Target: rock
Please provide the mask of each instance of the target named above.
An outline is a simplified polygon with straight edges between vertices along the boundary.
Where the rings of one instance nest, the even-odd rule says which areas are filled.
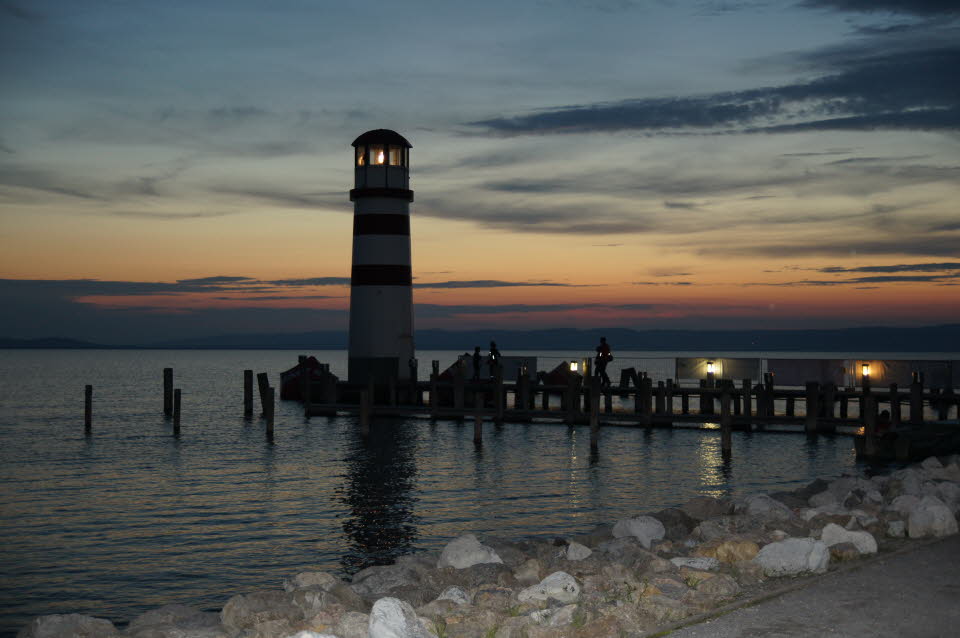
[[[936,484],[936,493],[934,494],[956,513],[960,502],[960,485],[949,481],[944,481]]]
[[[741,588],[733,578],[724,574],[718,574],[716,577],[700,581],[696,586],[696,591],[709,596],[719,602],[724,602],[732,599],[740,593]]]
[[[779,492],[772,493],[768,496],[791,509],[799,509],[807,506],[809,496],[805,497],[798,496],[796,492],[790,491],[781,491]]]
[[[474,565],[486,563],[504,563],[493,548],[484,545],[472,534],[465,534],[447,544],[443,550],[437,564],[438,568],[450,566],[456,569],[463,569]]]
[[[222,624],[230,631],[236,633],[253,628],[264,623],[279,621],[285,623],[291,620],[296,621],[303,619],[302,610],[294,603],[290,595],[281,591],[260,591],[247,594],[232,596],[223,608],[220,614]]]
[[[534,611],[529,616],[533,622],[551,627],[559,627],[572,624],[578,605],[574,604],[570,604],[562,607]]]
[[[912,495],[902,495],[893,499],[888,509],[896,512],[904,516],[908,516],[909,514],[920,501],[919,497]]]
[[[922,461],[920,465],[923,469],[928,470],[937,470],[945,468],[937,457],[931,456]]]
[[[520,584],[529,586],[541,582],[542,564],[536,559],[529,559],[513,572],[513,575]]]
[[[578,561],[586,559],[592,554],[592,550],[585,546],[574,541],[570,541],[565,550],[565,559],[572,561]]]
[[[658,520],[650,516],[639,516],[631,519],[623,519],[617,522],[614,526],[612,531],[614,538],[632,537],[637,538],[644,548],[649,549],[652,541],[664,538],[665,533],[665,529],[662,523]]]
[[[481,563],[462,569],[444,568],[445,576],[444,585],[458,585],[467,589],[477,587],[484,584],[492,583],[502,586],[513,587],[518,584],[511,570],[507,565],[498,563]]]
[[[807,500],[814,495],[823,492],[829,488],[829,482],[819,478],[818,478],[805,486],[794,491],[795,495],[799,498]]]
[[[667,508],[652,514],[651,517],[660,521],[665,530],[664,538],[672,540],[682,540],[686,538],[698,524],[697,520],[691,517],[681,509],[673,508]]]
[[[644,614],[650,616],[656,624],[664,624],[681,620],[689,615],[693,611],[681,602],[665,596],[655,595],[654,596],[646,597],[641,600],[638,605],[639,610]]]
[[[824,527],[821,536],[821,541],[829,547],[843,543],[852,543],[860,554],[873,554],[877,552],[877,542],[871,534],[865,531],[850,531],[831,523]]]
[[[284,591],[290,592],[308,587],[316,586],[322,589],[326,590],[341,582],[338,578],[326,572],[316,572],[301,572],[289,579],[284,579],[283,584]]]
[[[419,580],[418,574],[412,569],[404,565],[395,564],[391,565],[369,567],[356,573],[351,580],[350,588],[361,596],[371,599],[383,596],[395,588],[417,584]]]
[[[714,558],[722,563],[731,564],[740,561],[753,559],[759,551],[759,547],[757,543],[747,540],[735,540],[715,541],[706,543],[696,548],[693,553],[697,556]]]
[[[735,508],[735,513],[744,513],[750,516],[766,521],[786,521],[794,519],[795,515],[791,509],[782,503],[766,495],[761,494],[747,497],[744,501]]]
[[[287,637],[288,638],[339,638],[331,634],[312,632],[314,631],[303,630]]]
[[[926,496],[910,512],[908,519],[908,533],[911,538],[934,537],[941,537],[957,533],[958,529],[957,521],[952,511],[941,501],[934,497]]]
[[[490,609],[501,612],[504,612],[513,605],[513,597],[514,591],[509,588],[500,587],[495,585],[485,585],[478,589],[473,598],[473,603],[476,607]]]
[[[699,537],[702,541],[707,542],[714,540],[725,540],[733,536],[749,536],[762,534],[763,529],[762,520],[744,515],[730,515],[703,521],[694,531],[693,535]]]
[[[689,589],[685,584],[675,579],[661,576],[652,579],[649,584],[652,589],[650,592],[645,592],[644,595],[662,595],[677,600],[681,600],[688,593]]]
[[[123,634],[131,638],[166,638],[170,636],[190,636],[190,638],[226,638],[227,634],[221,625],[219,613],[211,612],[205,612],[180,604],[171,604],[147,612],[132,620]]]
[[[847,542],[842,542],[829,546],[831,559],[832,560],[840,562],[854,560],[860,557],[861,553],[853,543]]]
[[[761,583],[764,579],[764,575],[762,566],[753,560],[744,560],[731,564],[732,571],[739,583],[745,586],[755,585]]]
[[[708,571],[719,567],[719,559],[711,557],[700,556],[696,557],[674,557],[669,561],[679,568],[685,567],[697,570]]]
[[[774,577],[795,575],[806,572],[821,573],[826,570],[830,557],[828,549],[823,542],[809,538],[790,538],[764,546],[754,560],[761,565],[766,576]]]
[[[337,638],[368,638],[369,630],[369,615],[358,612],[347,612],[342,616],[333,630]]]
[[[523,590],[518,595],[518,601],[523,602],[534,600],[545,601],[552,598],[564,603],[576,602],[580,595],[580,588],[576,580],[566,572],[558,571],[548,576],[539,583]]]
[[[829,489],[811,496],[808,500],[809,507],[818,508],[839,503],[839,498]]]
[[[470,597],[461,587],[452,586],[444,590],[437,598],[437,600],[449,600],[458,605],[468,605],[472,602]]]
[[[377,600],[374,604],[369,617],[369,638],[432,638],[417,617],[415,611],[408,603],[392,597],[385,597]]]
[[[602,543],[613,539],[612,528],[612,524],[602,524],[585,534],[581,534],[574,536],[574,540],[588,547],[593,548]]]
[[[106,638],[119,635],[116,629],[109,620],[78,614],[54,614],[36,617],[26,626],[17,633],[17,638]]]
[[[694,587],[704,580],[714,577],[716,574],[712,572],[693,569],[686,567],[680,567],[680,576],[685,584],[690,587]]]
[[[904,538],[906,535],[906,523],[901,520],[894,520],[887,523],[886,535],[892,538]]]
[[[733,513],[733,505],[731,500],[726,498],[722,499],[706,496],[700,496],[692,499],[680,507],[687,515],[696,520],[701,521],[731,514]]]
[[[520,543],[494,537],[486,536],[484,539],[484,544],[491,549],[501,560],[501,562],[512,568],[517,567],[529,558],[523,548],[525,543]]]

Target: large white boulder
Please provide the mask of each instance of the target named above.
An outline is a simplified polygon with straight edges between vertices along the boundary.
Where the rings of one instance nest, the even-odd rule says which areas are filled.
[[[808,572],[819,573],[826,571],[830,558],[829,550],[823,542],[809,538],[788,538],[784,540],[763,546],[754,560],[762,567],[765,575],[773,577],[795,575]]]
[[[565,572],[559,571],[549,575],[538,584],[529,587],[521,591],[518,595],[519,602],[527,602],[532,600],[545,601],[552,598],[564,603],[572,603],[578,601],[580,594],[580,587],[574,578]]]
[[[398,599],[390,597],[378,599],[374,604],[369,617],[369,638],[432,638],[418,618],[414,609],[410,604]]]
[[[570,541],[564,551],[564,557],[570,561],[579,561],[588,558],[592,553],[591,549],[575,541]]]
[[[624,519],[620,520],[613,526],[612,533],[615,538],[634,537],[638,539],[645,549],[649,549],[653,540],[659,540],[664,538],[665,534],[665,529],[662,523],[658,519],[648,516],[640,516],[630,519]]]
[[[106,638],[118,635],[117,631],[111,621],[79,614],[54,614],[36,617],[18,632],[17,638]]]
[[[493,548],[481,544],[474,534],[465,534],[453,540],[445,546],[437,563],[438,568],[450,566],[460,570],[477,564],[490,563],[503,563],[503,561]]]
[[[941,537],[957,533],[958,529],[957,520],[949,507],[937,498],[930,496],[926,496],[910,511],[907,525],[910,538],[935,537]]]
[[[887,509],[898,513],[906,517],[920,501],[920,498],[914,495],[904,494],[893,499]]]
[[[793,511],[786,505],[769,496],[762,494],[750,496],[744,499],[735,509],[736,513],[741,513],[768,521],[786,521],[795,518]]]
[[[830,523],[823,528],[821,535],[821,540],[827,547],[831,547],[836,544],[848,542],[853,544],[861,555],[866,554],[872,554],[877,552],[878,548],[876,540],[869,532],[863,531],[854,531],[848,530],[834,523]]]

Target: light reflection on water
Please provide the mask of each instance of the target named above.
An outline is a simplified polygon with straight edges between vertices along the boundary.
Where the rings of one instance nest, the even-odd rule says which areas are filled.
[[[696,495],[736,494],[800,486],[814,477],[835,475],[855,464],[850,438],[824,436],[811,443],[803,436],[733,432],[733,461],[723,463],[717,430],[602,428],[599,453],[591,453],[587,428],[550,424],[484,424],[483,446],[473,445],[473,422],[374,421],[369,442],[358,437],[355,420],[345,417],[304,419],[298,405],[284,402],[278,406],[274,444],[265,441],[261,420],[241,417],[241,370],[277,372],[296,360],[294,352],[6,351],[0,361],[0,510],[0,634],[10,635],[33,614],[79,612],[125,621],[144,611],[173,601],[216,610],[233,594],[278,585],[283,577],[304,569],[329,569],[344,574],[416,550],[435,550],[462,532],[549,537],[587,531],[596,524],[680,503]],[[182,436],[175,440],[161,413],[160,372],[167,365],[175,366],[176,386],[184,388]],[[82,425],[83,383],[95,384],[94,432],[85,438]]]

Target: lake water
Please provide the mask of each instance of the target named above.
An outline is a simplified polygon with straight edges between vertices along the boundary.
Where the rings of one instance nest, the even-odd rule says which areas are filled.
[[[796,435],[733,433],[733,462],[722,463],[717,430],[602,428],[599,454],[590,455],[588,429],[547,423],[486,425],[483,447],[473,446],[473,422],[402,420],[374,422],[370,444],[360,440],[353,417],[304,419],[299,403],[279,402],[274,443],[266,442],[262,420],[242,416],[242,370],[267,371],[276,386],[279,373],[297,362],[293,351],[0,350],[0,636],[11,636],[33,615],[78,612],[124,623],[148,609],[175,602],[218,610],[232,594],[279,585],[282,578],[307,569],[326,569],[345,575],[411,551],[438,549],[460,533],[550,537],[586,531],[597,524],[680,503],[696,495],[731,495],[792,488],[819,476],[834,476],[857,465],[849,436],[821,436],[815,443]],[[162,414],[162,370],[175,368],[175,386],[183,390],[182,433],[176,440]],[[672,353],[618,353],[617,365],[649,370],[655,379],[672,376]],[[83,432],[83,386],[94,385],[94,427],[89,438]],[[344,351],[313,353],[343,377],[347,363]],[[457,353],[419,352],[422,367],[435,358],[445,367]],[[539,369],[550,369],[565,357],[541,352]]]

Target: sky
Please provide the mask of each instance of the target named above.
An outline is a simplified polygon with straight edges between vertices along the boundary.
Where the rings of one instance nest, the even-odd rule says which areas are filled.
[[[60,336],[110,343],[140,343],[211,335],[347,329],[352,222],[352,140],[368,129],[393,128],[411,141],[411,219],[416,327],[455,330],[494,328],[776,329],[890,325],[918,326],[957,322],[960,310],[960,2],[925,0],[531,0],[348,2],[313,0],[0,0],[0,337],[30,338]]]

